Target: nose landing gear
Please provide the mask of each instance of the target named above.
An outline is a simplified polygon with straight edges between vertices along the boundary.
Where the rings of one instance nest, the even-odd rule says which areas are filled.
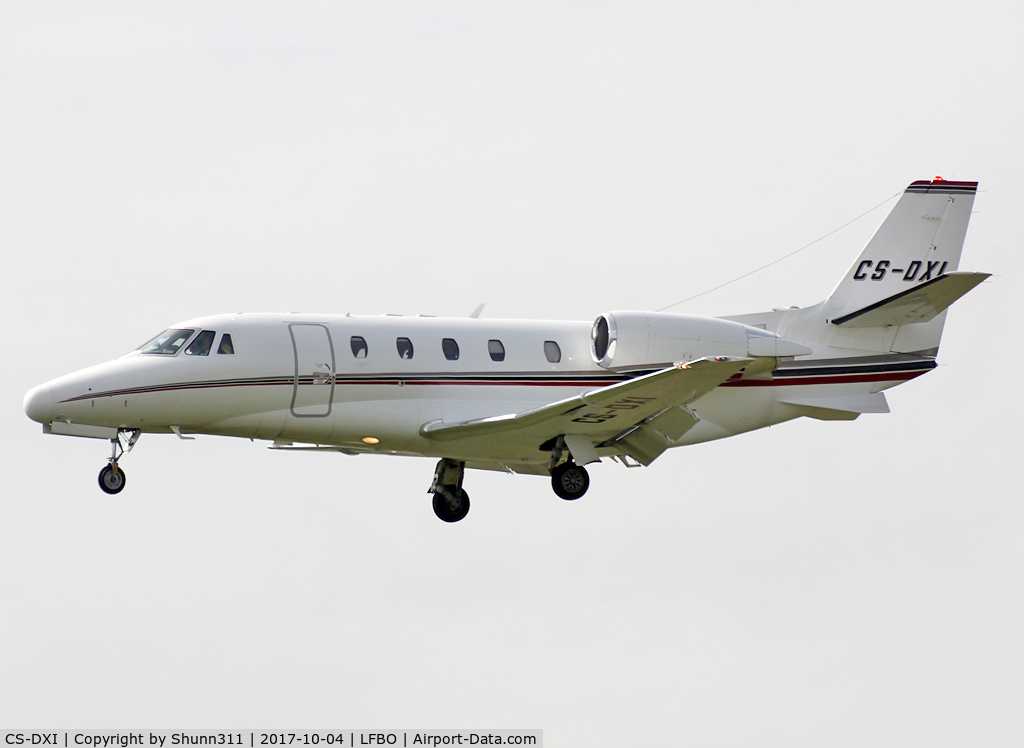
[[[442,458],[437,465],[432,483],[427,492],[433,493],[432,505],[436,516],[444,522],[453,523],[464,519],[469,512],[470,504],[468,493],[462,489],[462,482],[464,473],[465,463]]]
[[[112,463],[103,467],[99,474],[98,481],[101,489],[108,494],[117,494],[123,489],[126,481],[124,471],[119,468],[116,463]]]
[[[141,435],[141,430],[118,430],[117,438],[111,439],[111,456],[108,460],[108,464],[100,472],[98,478],[99,486],[105,493],[113,495],[119,493],[124,487],[126,480],[124,472],[119,466],[119,459],[132,450]]]

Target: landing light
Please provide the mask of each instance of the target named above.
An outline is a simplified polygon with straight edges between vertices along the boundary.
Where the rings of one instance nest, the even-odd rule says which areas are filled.
[[[363,442],[369,445],[375,445],[380,443],[379,439],[375,437],[368,436],[361,438]]]

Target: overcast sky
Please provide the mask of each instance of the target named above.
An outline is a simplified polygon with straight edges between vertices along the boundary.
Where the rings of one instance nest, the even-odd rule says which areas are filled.
[[[1021,245],[1024,13],[1010,2],[886,2],[845,4],[632,2],[4,3],[0,35],[0,302],[7,325],[0,417],[5,484],[0,501],[0,726],[43,728],[543,728],[547,746],[703,745],[708,746],[1019,745],[1024,738],[1024,518],[1020,499]],[[910,181],[938,176],[981,182],[960,268],[996,274],[951,309],[937,370],[888,394],[893,412],[846,423],[798,422],[666,454],[646,470],[597,465],[585,500],[560,502],[543,478],[472,472],[466,479],[474,510],[457,526],[437,521],[427,495],[433,460],[278,453],[239,439],[145,436],[124,463],[128,487],[112,498],[95,485],[108,451],[105,442],[47,436],[22,413],[22,395],[39,382],[118,356],[178,320],[235,310],[466,315],[486,301],[485,317],[590,319],[612,309],[656,309],[707,290],[809,243],[901,191]],[[672,311],[731,315],[817,302],[829,294],[894,201],[784,263]]]

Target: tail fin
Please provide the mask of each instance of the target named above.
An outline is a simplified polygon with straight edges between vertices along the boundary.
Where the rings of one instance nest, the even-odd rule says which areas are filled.
[[[916,181],[909,186],[849,271],[828,298],[829,305],[845,314],[869,306],[947,273],[957,271],[977,186],[977,182],[952,182],[937,178],[933,181]]]
[[[937,355],[947,306],[983,280],[988,275],[956,273],[977,188],[977,182],[946,181],[937,176],[933,181],[915,181],[908,187],[856,261],[825,302],[817,307],[824,313],[826,325],[832,329],[830,344],[837,347]],[[953,273],[966,277],[937,279]]]

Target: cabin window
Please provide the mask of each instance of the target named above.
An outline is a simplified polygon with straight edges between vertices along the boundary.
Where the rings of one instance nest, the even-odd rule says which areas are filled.
[[[234,354],[233,344],[230,334],[226,333],[222,335],[217,352],[219,354]]]
[[[488,351],[492,360],[498,362],[504,361],[505,357],[505,350],[500,340],[488,340]]]
[[[398,354],[401,359],[413,359],[414,351],[413,345],[410,339],[403,337],[401,337],[396,339],[396,345]]]
[[[364,338],[360,336],[352,336],[350,342],[353,355],[356,359],[366,359],[368,352],[368,347]]]
[[[544,341],[544,350],[547,360],[551,363],[560,363],[561,355],[560,349],[557,343],[553,341]]]
[[[446,338],[442,340],[442,349],[446,359],[454,361],[459,359],[459,347],[456,341],[450,338]]]
[[[185,350],[185,355],[202,356],[206,356],[210,353],[216,333],[214,331],[202,330]]]
[[[138,348],[140,353],[169,355],[175,354],[179,349],[191,336],[195,332],[194,329],[168,329]]]

